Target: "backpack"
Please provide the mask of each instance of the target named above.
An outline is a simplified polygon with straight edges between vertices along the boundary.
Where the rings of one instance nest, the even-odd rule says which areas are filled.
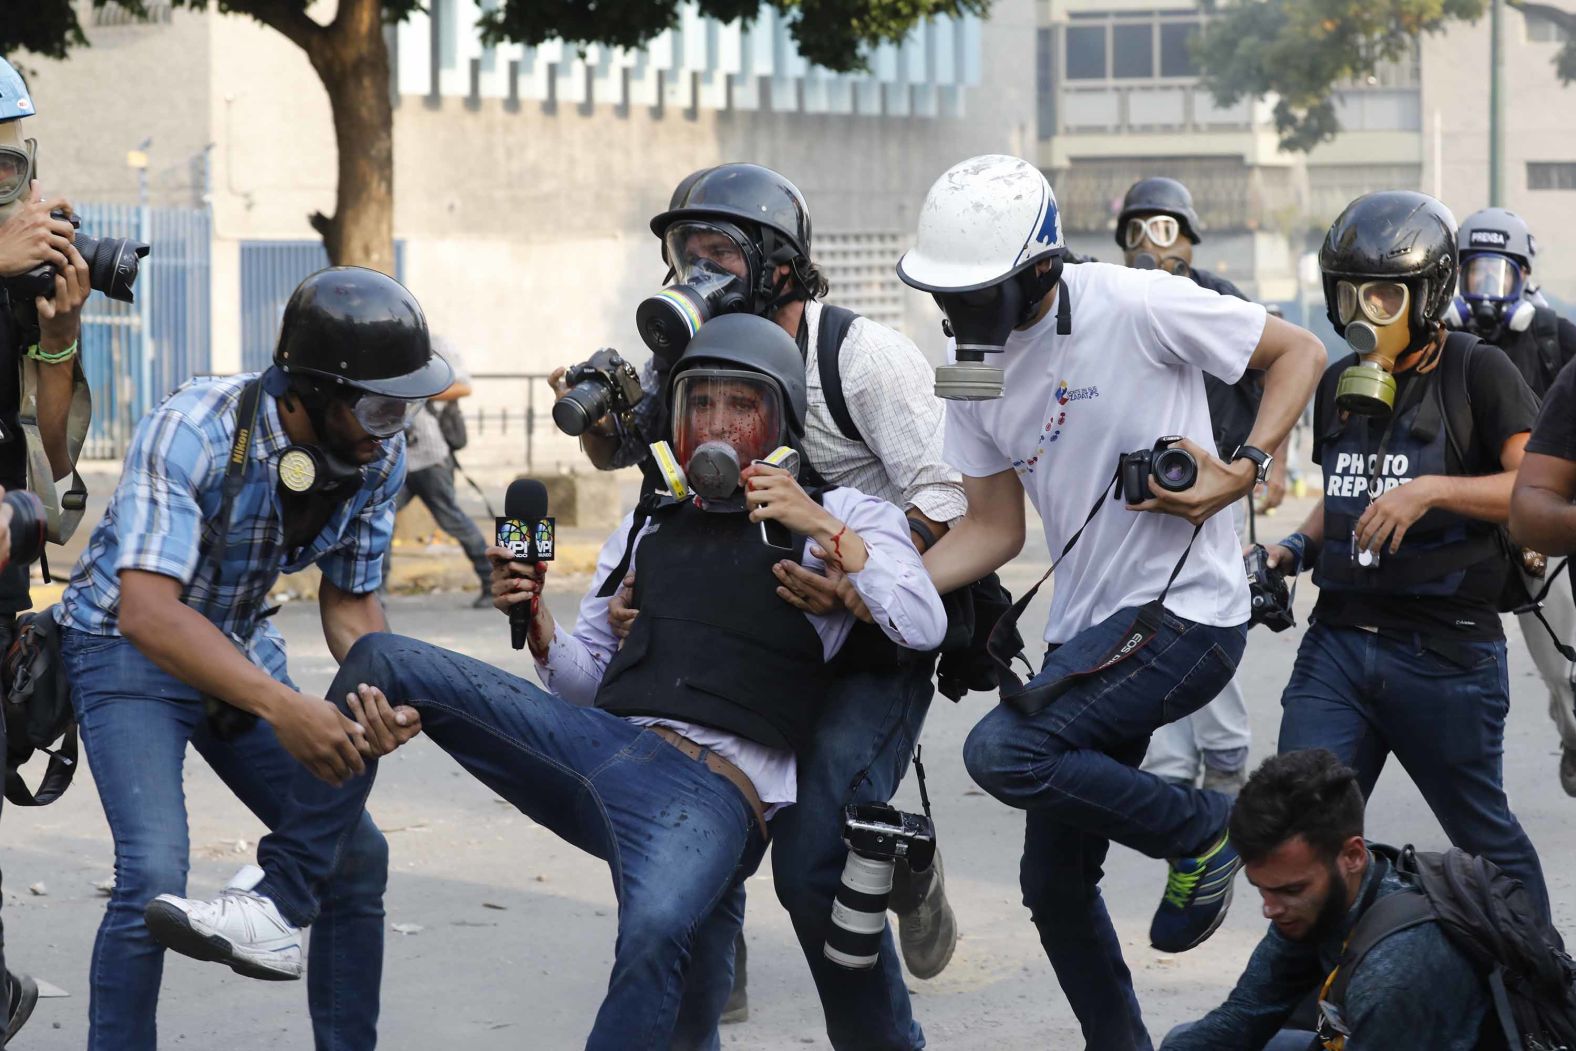
[[[14,804],[26,806],[46,805],[60,796],[70,784],[77,765],[78,747],[77,729],[69,689],[60,654],[60,634],[54,607],[22,614],[17,618],[15,634],[0,665],[6,738],[5,798]],[[37,751],[46,751],[51,757],[38,789],[29,791],[18,770]]]
[[[988,641],[998,621],[1012,607],[1012,596],[994,572],[974,583],[941,596],[947,616],[947,630],[940,648],[941,656],[937,666],[937,690],[957,702],[970,690],[988,692],[1000,686],[997,672],[987,650]],[[865,442],[849,410],[841,382],[840,351],[853,324],[861,316],[846,308],[828,305],[822,307],[817,343],[817,369],[826,405],[839,431],[850,441]],[[1019,651],[1023,648],[1023,640],[1014,627],[1013,634]]]
[[[442,403],[441,407],[435,408],[433,402],[429,400],[426,404],[426,409],[434,415],[444,441],[451,453],[463,450],[468,445],[468,431],[457,399],[452,399]]]
[[[1427,922],[1438,922],[1451,942],[1483,973],[1492,1005],[1477,1047],[1490,1051],[1576,1051],[1576,962],[1565,952],[1560,933],[1543,916],[1522,883],[1492,863],[1454,848],[1441,852],[1416,852],[1410,845],[1400,850],[1372,843],[1373,853],[1388,860],[1417,889],[1380,898],[1357,922],[1323,999],[1340,1011],[1353,973],[1369,950],[1390,934]]]

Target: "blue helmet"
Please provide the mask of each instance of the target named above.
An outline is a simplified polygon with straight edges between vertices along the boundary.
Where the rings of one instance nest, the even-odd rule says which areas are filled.
[[[0,123],[32,116],[36,113],[29,91],[23,79],[16,69],[4,58],[0,56]]]

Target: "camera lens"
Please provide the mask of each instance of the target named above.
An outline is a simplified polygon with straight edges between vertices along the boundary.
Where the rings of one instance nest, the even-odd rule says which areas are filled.
[[[850,850],[834,900],[831,918],[832,924],[823,948],[824,956],[832,962],[849,969],[862,970],[873,968],[878,960],[881,943],[886,927],[886,912],[893,882],[894,862],[890,859],[871,859]]]
[[[579,436],[611,410],[611,392],[600,377],[592,377],[578,383],[553,403],[552,414],[554,422],[562,432],[571,436]]]
[[[15,490],[5,493],[4,504],[12,509],[12,516],[9,525],[10,543],[9,560],[11,564],[28,565],[38,560],[43,552],[46,535],[46,521],[44,509],[40,498],[29,490]]]
[[[1161,488],[1174,492],[1184,491],[1192,486],[1197,478],[1197,463],[1193,456],[1184,449],[1168,448],[1155,453],[1152,462],[1152,471],[1155,481]]]
[[[88,265],[90,287],[113,299],[129,303],[133,302],[133,285],[138,275],[140,260],[151,251],[147,244],[127,239],[113,238],[95,239],[82,234],[79,230],[74,243]]]

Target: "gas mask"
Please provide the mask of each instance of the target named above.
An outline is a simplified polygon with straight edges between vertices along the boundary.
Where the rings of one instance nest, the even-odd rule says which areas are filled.
[[[1427,343],[1427,337],[1420,339],[1410,330],[1411,291],[1404,281],[1380,279],[1358,282],[1342,279],[1336,282],[1337,316],[1343,325],[1346,342],[1363,358],[1361,362],[1344,370],[1338,381],[1336,398],[1340,410],[1359,415],[1386,416],[1393,410],[1396,385],[1393,374],[1397,359]]]
[[[1465,326],[1485,339],[1491,339],[1504,331],[1519,333],[1530,327],[1536,312],[1536,306],[1524,296],[1524,276],[1517,259],[1494,252],[1465,253],[1461,258],[1460,288]]]
[[[265,389],[281,399],[299,399],[318,438],[317,442],[292,444],[281,454],[278,463],[279,483],[283,493],[300,496],[314,493],[344,497],[359,488],[363,472],[353,449],[336,440],[327,416],[336,402],[347,403],[352,416],[368,436],[383,442],[401,433],[424,404],[422,400],[410,400],[350,389],[347,399],[304,378],[293,383],[281,370],[271,369],[265,380]]]
[[[759,373],[742,370],[708,369],[683,371],[675,378],[672,392],[674,448],[670,461],[681,472],[685,489],[700,497],[704,504],[715,510],[743,510],[740,471],[744,465],[765,459],[786,442],[787,433],[781,395],[775,383]]]
[[[756,312],[755,292],[763,269],[758,246],[737,227],[724,222],[678,222],[669,227],[664,236],[664,254],[673,270],[673,282],[637,306],[636,324],[644,342],[663,366],[675,362],[699,327],[714,316],[736,312]]]
[[[1060,279],[1064,260],[1059,255],[1052,257],[1050,269],[1041,274],[1033,264],[994,284],[971,290],[931,293],[945,316],[943,329],[955,342],[955,363],[936,367],[935,393],[938,398],[966,401],[987,400],[1002,397],[1003,369],[985,363],[985,355],[1001,353],[1012,331],[1028,323],[1041,303]]]
[[[1171,215],[1157,214],[1149,216],[1129,218],[1123,228],[1124,257],[1128,267],[1138,269],[1161,269],[1176,276],[1191,277],[1192,242],[1181,234],[1180,222]]]
[[[4,221],[26,197],[35,174],[37,146],[36,140],[22,138],[19,119],[0,124],[0,222]]]

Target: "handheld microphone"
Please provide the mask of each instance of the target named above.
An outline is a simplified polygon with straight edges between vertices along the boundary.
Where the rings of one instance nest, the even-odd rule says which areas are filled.
[[[496,519],[496,544],[508,550],[514,560],[531,563],[553,560],[555,545],[555,520],[548,516],[548,493],[544,484],[536,479],[520,478],[511,483],[506,493],[503,517]],[[529,608],[520,603],[510,610],[511,644],[515,650],[524,649],[531,616],[535,608],[535,599]]]

